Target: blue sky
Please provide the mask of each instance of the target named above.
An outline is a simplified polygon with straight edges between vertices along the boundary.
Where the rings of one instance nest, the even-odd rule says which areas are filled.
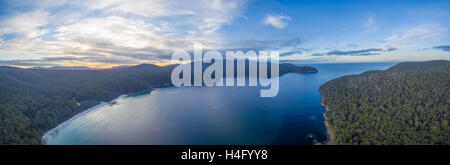
[[[281,55],[280,60],[296,63],[365,62],[400,61],[416,61],[442,59],[450,60],[450,0],[425,1],[403,0],[389,1],[378,0],[344,1],[308,0],[291,1],[285,0],[199,0],[187,1],[165,0],[130,0],[126,1],[112,0],[71,1],[67,0],[1,0],[0,5],[0,65],[9,65],[26,67],[39,66],[73,66],[110,67],[120,65],[132,65],[142,63],[169,64],[172,51],[192,49],[193,42],[202,43],[204,48],[216,50],[246,50],[250,49],[261,50],[279,50]]]

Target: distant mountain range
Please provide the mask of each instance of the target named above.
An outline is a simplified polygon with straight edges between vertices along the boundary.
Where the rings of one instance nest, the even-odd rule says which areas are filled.
[[[142,68],[147,66],[148,67],[154,67],[152,68],[158,67],[157,65],[149,64],[139,64],[141,65],[131,66],[126,65],[122,66],[119,66],[111,68],[100,68],[80,67],[65,67],[61,66],[47,67],[34,67],[28,69],[45,70],[113,70],[131,68]],[[316,68],[308,66],[299,66],[292,64],[286,63],[282,63],[280,68],[280,75],[282,75],[288,73],[315,73],[319,71]],[[162,66],[163,69],[165,67],[172,68],[178,65],[168,65],[166,66]],[[203,70],[211,64],[203,64]],[[246,72],[248,72],[248,61],[246,61]],[[269,67],[270,70],[270,63],[268,63]]]
[[[156,86],[166,86],[171,83],[170,79],[171,71],[178,65],[159,66],[148,64],[143,64],[134,66],[105,69],[94,69],[83,67],[68,67],[36,68],[26,69],[4,66],[0,66],[0,144],[39,144],[43,133],[76,114],[82,111],[98,104],[102,101],[109,101],[123,94],[133,93],[150,90]],[[298,73],[314,73],[318,71],[314,67],[300,67],[290,64],[280,64],[280,75],[293,72]]]

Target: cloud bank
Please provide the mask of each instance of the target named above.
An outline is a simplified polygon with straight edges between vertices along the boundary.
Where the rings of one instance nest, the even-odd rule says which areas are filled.
[[[2,60],[4,65],[8,61],[22,61],[16,58],[19,54],[32,56],[57,57],[63,56],[72,58],[68,62],[90,65],[98,64],[98,67],[109,60],[116,61],[127,61],[127,63],[142,63],[146,62],[153,63],[167,62],[172,52],[178,50],[192,49],[193,42],[202,43],[205,49],[214,49],[221,48],[223,44],[223,39],[218,31],[223,25],[231,23],[240,14],[240,10],[246,1],[236,0],[188,0],[184,1],[170,0],[150,0],[146,1],[134,0],[96,0],[82,1],[56,0],[30,1],[10,1],[9,4],[16,8],[24,8],[24,10],[16,11],[0,20],[0,55],[5,56],[13,60]],[[57,64],[47,58],[43,58],[49,64]],[[23,64],[31,61],[22,60]]]
[[[336,50],[330,51],[326,53],[318,53],[311,55],[314,56],[353,56],[365,56],[380,55],[381,53],[398,50],[397,48],[390,48],[383,50],[385,49],[377,48],[369,48],[371,49],[366,49],[356,50],[346,51]]]
[[[437,49],[444,51],[450,52],[450,45],[445,45],[441,46],[436,46],[432,48]]]

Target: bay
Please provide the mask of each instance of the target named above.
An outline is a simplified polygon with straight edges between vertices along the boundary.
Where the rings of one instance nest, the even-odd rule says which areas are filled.
[[[342,63],[338,64],[311,64],[320,71],[314,74],[288,74],[280,77],[280,91],[276,97],[268,98],[259,97],[260,87],[202,87],[158,88],[147,94],[123,96],[114,100],[115,104],[104,103],[78,115],[46,133],[43,138],[46,144],[54,145],[67,144],[167,144],[171,145],[204,144],[273,144],[290,145],[294,144],[307,145],[323,143],[327,140],[323,118],[324,108],[320,105],[321,99],[318,87],[325,82],[344,75],[355,74],[370,70],[382,70],[394,65],[396,63]]]

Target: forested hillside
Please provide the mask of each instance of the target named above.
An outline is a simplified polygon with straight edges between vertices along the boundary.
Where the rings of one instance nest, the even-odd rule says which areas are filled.
[[[39,144],[41,135],[48,130],[79,112],[100,103],[102,101],[108,101],[122,94],[137,92],[150,89],[151,85],[153,85],[170,82],[170,75],[171,67],[160,67],[146,64],[124,69],[100,70],[53,70],[31,69],[24,69],[9,67],[0,67],[0,144]]]
[[[328,123],[335,138],[334,143],[337,144],[450,144],[449,112],[450,98],[450,61],[429,61],[427,62],[410,62],[400,63],[384,71],[371,71],[356,75],[345,76],[330,81],[326,83],[319,88],[323,95],[323,103],[330,109],[325,114],[328,118]]]

